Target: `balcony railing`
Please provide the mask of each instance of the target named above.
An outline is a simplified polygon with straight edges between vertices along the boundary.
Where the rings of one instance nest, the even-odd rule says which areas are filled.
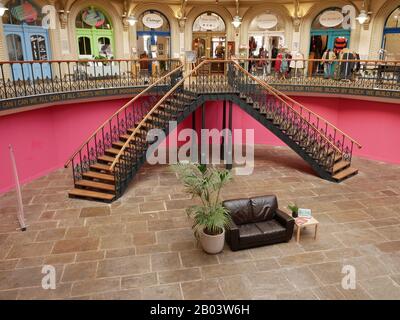
[[[172,70],[181,65],[181,61],[177,59],[139,59],[137,60],[69,60],[0,62],[0,110],[10,109],[42,103],[46,103],[66,99],[83,98],[92,96],[93,91],[101,91],[95,94],[107,95],[112,94],[117,95],[123,92],[131,95],[136,93],[135,88],[140,92],[142,88],[152,84]],[[252,75],[285,92],[302,92],[345,93],[355,95],[368,95],[400,98],[400,61],[364,60],[336,60],[330,64],[328,73],[326,66],[327,61],[314,59],[287,60],[288,69],[284,71],[276,66],[282,62],[277,59],[235,59],[239,64]],[[226,64],[221,60],[213,60],[192,74],[192,78],[196,77],[196,85],[194,89],[199,93],[223,91],[227,89]],[[101,89],[117,89],[116,93]]]
[[[15,98],[46,94],[53,94],[98,89],[142,86],[146,86],[151,84],[181,64],[180,60],[176,59],[135,59],[131,60],[60,60],[38,61],[12,61],[0,62],[0,101]]]
[[[270,84],[280,84],[299,85],[316,86],[358,88],[375,90],[400,91],[400,61],[366,60],[337,60],[329,61],[321,59],[286,59],[287,70],[283,70],[280,66],[283,64],[281,59],[239,59],[238,61],[243,68],[253,75],[262,79]]]

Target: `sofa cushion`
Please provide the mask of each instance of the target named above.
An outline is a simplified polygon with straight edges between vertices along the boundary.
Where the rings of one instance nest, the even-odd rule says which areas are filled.
[[[270,239],[271,238],[275,238],[283,236],[286,234],[286,229],[277,221],[273,219],[273,220],[266,221],[262,222],[259,222],[255,224],[260,231],[264,234],[268,235]]]
[[[241,241],[244,238],[251,238],[262,235],[263,234],[261,230],[254,224],[245,224],[239,226],[239,236]]]
[[[252,222],[252,212],[251,201],[248,199],[237,199],[235,200],[228,200],[223,203],[224,207],[228,210],[231,217],[233,221],[236,225],[240,225]]]
[[[276,196],[270,195],[272,196],[265,196],[255,197],[250,199],[252,207],[253,215],[251,223],[252,222],[258,222],[270,220],[274,218],[275,212],[278,207],[277,199]]]

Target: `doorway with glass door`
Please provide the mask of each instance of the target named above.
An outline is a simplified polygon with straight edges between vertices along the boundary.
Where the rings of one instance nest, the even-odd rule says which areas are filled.
[[[196,18],[193,25],[192,42],[192,50],[196,52],[198,62],[203,59],[218,60],[222,60],[226,58],[226,38],[225,23],[219,15],[211,12],[206,12]],[[212,63],[208,64],[209,68],[208,72],[213,73],[219,73],[224,72],[224,64],[216,61]]]
[[[51,78],[51,67],[49,63],[43,62],[51,58],[48,33],[47,29],[43,28],[41,24],[42,18],[40,9],[36,6],[34,2],[26,1],[19,1],[15,0],[8,2],[6,11],[2,19],[8,54],[8,60],[14,62],[9,70],[10,76],[13,80],[27,80]],[[26,63],[21,63],[24,61],[30,61]]]

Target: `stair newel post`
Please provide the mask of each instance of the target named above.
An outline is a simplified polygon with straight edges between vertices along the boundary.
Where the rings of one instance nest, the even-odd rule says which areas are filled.
[[[342,137],[343,135],[342,140],[342,146],[341,149],[343,155],[344,152],[344,148],[345,140],[345,136],[343,133]]]
[[[333,144],[336,145],[336,138],[337,130],[335,127],[334,131]]]
[[[80,162],[81,174],[83,174],[82,158],[82,156],[81,151],[80,149],[79,154]]]
[[[116,116],[117,122],[118,136],[120,133],[120,125],[119,116],[119,112]]]
[[[98,154],[97,141],[97,131],[94,136],[95,149],[96,159],[98,158]]]
[[[111,120],[109,120],[109,124],[110,136],[110,148],[112,145],[113,140],[112,127]]]
[[[90,167],[91,161],[90,156],[89,145],[89,141],[86,145],[86,149],[88,162],[88,163]]]
[[[75,170],[74,159],[75,158],[72,158],[72,164],[73,178],[74,186],[76,182]]]
[[[101,131],[102,129],[102,139],[103,143],[102,144],[104,149],[103,152],[104,155],[105,146],[105,142],[104,131],[104,127],[102,127]]]
[[[352,140],[351,142],[351,146],[349,158],[350,163],[352,160],[352,155],[354,146],[354,142]]]

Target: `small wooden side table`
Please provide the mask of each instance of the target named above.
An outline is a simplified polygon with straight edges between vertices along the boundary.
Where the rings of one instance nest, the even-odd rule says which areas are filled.
[[[301,229],[310,226],[315,226],[314,240],[316,240],[317,236],[318,224],[320,223],[313,217],[306,222],[302,224],[297,224],[295,221],[296,227],[297,225],[296,241],[298,242],[300,241],[300,237]]]

